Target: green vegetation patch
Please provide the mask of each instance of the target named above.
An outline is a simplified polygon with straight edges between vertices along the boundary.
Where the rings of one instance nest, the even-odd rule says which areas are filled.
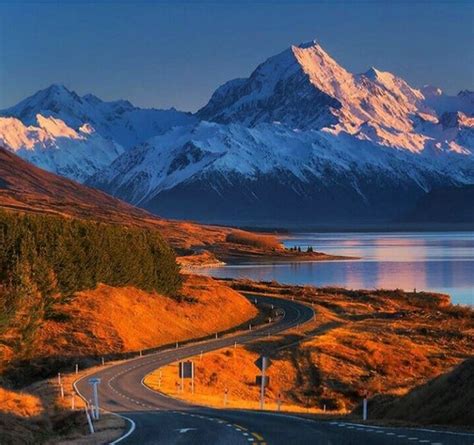
[[[99,282],[115,287],[132,286],[148,291],[154,291],[177,298],[181,283],[181,279],[173,251],[156,230],[68,219],[54,216],[32,215],[22,215],[0,211],[0,335],[14,325],[22,331],[19,336],[23,347],[27,345],[42,320],[53,319],[57,316],[54,307],[72,297],[75,292],[95,288]]]

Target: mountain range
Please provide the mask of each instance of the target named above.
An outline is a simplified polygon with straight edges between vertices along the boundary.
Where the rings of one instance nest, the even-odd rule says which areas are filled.
[[[466,90],[450,97],[435,87],[413,88],[400,77],[372,68],[361,74],[354,74],[341,67],[318,43],[310,42],[289,48],[259,65],[248,78],[231,80],[218,88],[204,107],[194,114],[171,110],[140,109],[125,101],[105,102],[92,95],[80,96],[64,87],[55,85],[41,91],[0,113],[0,143],[37,166],[87,184],[162,216],[232,224],[290,225],[347,222],[358,223],[391,221],[409,212],[416,202],[432,190],[443,187],[460,187],[474,183],[474,93]]]

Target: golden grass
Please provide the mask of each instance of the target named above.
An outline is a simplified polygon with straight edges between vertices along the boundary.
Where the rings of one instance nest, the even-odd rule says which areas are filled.
[[[193,395],[190,378],[185,380],[184,391],[181,393],[177,362],[158,369],[146,377],[144,383],[151,388],[165,393],[173,397],[204,405],[220,408],[260,409],[260,387],[255,384],[255,377],[260,374],[260,370],[254,365],[254,361],[259,357],[258,353],[248,351],[240,346],[238,346],[204,354],[189,358],[195,362],[195,387]],[[293,382],[296,376],[294,368],[288,360],[280,359],[273,362],[267,373],[270,378],[270,385],[266,388],[265,409],[272,410],[278,410],[278,400],[280,400],[280,409],[286,411],[320,413],[320,409],[314,407],[297,405],[291,401],[290,395]],[[225,401],[225,392],[227,388],[227,397]]]
[[[22,417],[30,417],[40,415],[43,411],[43,406],[39,397],[24,392],[14,391],[3,388],[0,387],[0,412]]]
[[[95,434],[90,436],[88,429],[84,412],[85,403],[78,395],[74,394],[73,381],[99,368],[99,367],[81,371],[77,374],[63,374],[61,380],[65,397],[61,397],[61,393],[57,378],[53,378],[37,382],[25,388],[20,392],[0,388],[0,437],[2,445],[23,443],[72,444],[106,444],[122,435],[125,425],[125,420],[104,412],[99,421],[94,422]],[[72,410],[72,398],[74,398],[74,410]]]
[[[161,295],[148,293],[131,287],[121,288],[99,285],[96,290],[79,292],[72,301],[58,308],[67,321],[48,321],[40,328],[32,357],[79,356],[104,354],[139,350],[208,335],[229,329],[254,317],[258,311],[242,295],[223,284],[207,277],[186,274],[182,292],[184,299],[180,302]]]
[[[244,231],[240,230],[234,230],[226,236],[226,242],[231,243],[258,248],[267,249],[281,249],[282,247],[281,243],[278,238],[272,235],[249,232]]]

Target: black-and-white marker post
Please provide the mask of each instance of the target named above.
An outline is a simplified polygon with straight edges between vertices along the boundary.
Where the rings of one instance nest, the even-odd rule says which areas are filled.
[[[368,417],[368,396],[366,392],[364,395],[362,411],[363,411],[363,421],[366,421]]]

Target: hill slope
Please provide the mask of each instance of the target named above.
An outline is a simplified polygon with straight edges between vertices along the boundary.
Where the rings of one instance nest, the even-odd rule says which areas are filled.
[[[421,197],[416,204],[413,210],[408,213],[406,220],[412,222],[430,222],[453,223],[474,223],[474,185],[467,185],[460,187],[445,187],[433,189],[427,194]]]
[[[404,396],[386,404],[381,403],[378,405],[376,399],[372,414],[373,418],[394,419],[423,424],[454,425],[474,426],[474,412],[468,408],[474,405],[474,357],[461,363],[449,372],[438,377],[421,386],[414,389]]]
[[[99,191],[45,171],[32,165],[10,152],[0,147],[0,207],[17,211],[52,214],[78,218],[95,220],[112,223],[134,225],[144,227],[157,227],[169,242],[176,248],[188,248],[195,245],[204,245],[224,240],[230,229],[199,225],[191,223],[168,221],[152,215],[141,209],[135,207]]]

